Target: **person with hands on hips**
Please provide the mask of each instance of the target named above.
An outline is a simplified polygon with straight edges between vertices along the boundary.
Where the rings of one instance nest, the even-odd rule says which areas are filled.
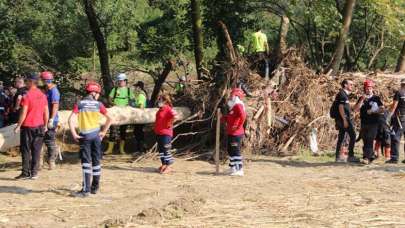
[[[101,142],[111,124],[112,120],[103,104],[98,101],[101,91],[101,86],[97,83],[93,82],[89,82],[86,86],[87,95],[75,105],[69,119],[69,128],[74,139],[80,143],[80,153],[83,175],[83,185],[82,190],[76,193],[75,196],[80,197],[87,197],[91,194],[95,194],[98,192],[100,184],[102,151],[101,150]],[[100,113],[106,117],[106,121],[103,127],[100,126],[100,120],[101,116]],[[78,134],[74,125],[74,118],[78,118],[78,122],[79,134]]]

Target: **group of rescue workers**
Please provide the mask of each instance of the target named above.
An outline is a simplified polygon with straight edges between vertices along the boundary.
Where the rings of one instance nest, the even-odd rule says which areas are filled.
[[[44,142],[47,148],[46,161],[50,170],[55,169],[58,150],[56,143],[56,134],[59,120],[58,113],[61,95],[54,81],[54,73],[47,71],[38,74],[29,74],[24,78],[15,78],[15,84],[18,89],[15,95],[15,107],[9,115],[16,120],[15,133],[20,133],[20,149],[22,157],[22,173],[15,179],[38,179],[38,172],[41,167],[42,146]],[[97,193],[100,185],[101,161],[103,154],[113,153],[115,142],[118,142],[120,153],[125,153],[125,142],[128,125],[111,126],[112,120],[105,105],[98,100],[102,91],[101,86],[95,82],[88,82],[85,86],[86,95],[75,104],[68,121],[72,136],[80,145],[79,151],[83,174],[82,190],[76,193],[75,196],[84,197]],[[243,176],[242,159],[240,148],[244,132],[243,126],[246,116],[245,108],[242,101],[244,94],[241,89],[236,88],[231,91],[231,95],[228,102],[229,111],[221,120],[227,123],[228,147],[230,158],[231,175]],[[161,161],[161,165],[158,169],[159,173],[166,174],[172,171],[171,165],[175,162],[170,152],[173,133],[173,124],[176,119],[176,113],[173,108],[172,99],[169,94],[160,94],[157,103],[158,109],[154,126],[154,131]],[[119,74],[116,78],[116,85],[109,94],[109,105],[120,106],[130,106],[141,109],[149,107],[148,97],[143,81],[138,81],[134,86],[134,90],[128,86],[127,75]],[[145,150],[143,125],[133,125],[135,140],[137,144],[136,152]],[[110,128],[107,150],[103,153],[101,149],[101,143],[107,132]],[[176,88],[176,92],[181,92],[185,87],[186,80],[180,77],[179,84]],[[100,122],[102,115],[106,118],[105,124],[101,127]],[[74,125],[77,118],[78,126]]]
[[[354,84],[352,80],[345,79],[341,83],[341,89],[335,98],[330,111],[331,117],[335,119],[336,127],[339,131],[336,149],[336,162],[361,162],[365,164],[370,164],[376,159],[381,157],[383,151],[387,163],[398,163],[400,141],[404,131],[403,127],[405,123],[405,79],[401,79],[401,88],[395,93],[392,104],[389,108],[385,108],[381,98],[374,92],[375,82],[369,79],[364,81],[363,88],[364,93],[359,98],[352,109],[349,101],[349,97],[353,91]],[[354,148],[356,141],[355,125],[354,123],[353,112],[360,112],[360,118],[361,122],[360,129],[359,140],[362,139],[363,143],[363,156],[361,160],[355,157],[354,152]],[[348,140],[348,158],[346,159],[342,150],[346,137]],[[405,160],[401,162],[405,163]]]

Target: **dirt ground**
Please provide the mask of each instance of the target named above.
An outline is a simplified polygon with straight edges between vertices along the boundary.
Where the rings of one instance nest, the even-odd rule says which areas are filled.
[[[79,161],[74,159],[52,171],[42,170],[38,180],[15,181],[13,178],[19,174],[19,157],[2,156],[0,162],[0,227],[405,227],[405,195],[404,191],[405,175],[405,166],[376,164],[367,166],[342,164],[336,164],[321,159],[308,161],[294,158],[255,157],[247,164],[245,177],[213,176],[214,166],[206,161],[188,161],[176,159],[175,172],[169,175],[161,175],[155,172],[160,162],[154,160],[132,163],[130,156],[107,156],[104,161],[102,175],[102,188],[100,194],[84,199],[70,197],[72,192],[80,189],[81,175]],[[226,170],[225,164],[220,170]]]

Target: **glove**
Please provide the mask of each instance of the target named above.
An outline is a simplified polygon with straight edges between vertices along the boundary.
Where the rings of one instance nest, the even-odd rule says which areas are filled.
[[[53,129],[54,127],[54,119],[52,118],[50,118],[48,122],[47,127],[49,129]]]

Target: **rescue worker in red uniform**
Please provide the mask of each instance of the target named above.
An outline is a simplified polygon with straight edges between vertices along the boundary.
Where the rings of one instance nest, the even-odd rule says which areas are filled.
[[[222,121],[226,121],[226,132],[228,136],[227,148],[230,159],[230,176],[244,176],[243,165],[243,158],[241,154],[241,146],[242,140],[244,136],[244,123],[246,119],[246,113],[245,106],[242,100],[245,95],[243,91],[239,88],[235,88],[231,91],[231,95],[227,103],[230,112],[222,117]]]

